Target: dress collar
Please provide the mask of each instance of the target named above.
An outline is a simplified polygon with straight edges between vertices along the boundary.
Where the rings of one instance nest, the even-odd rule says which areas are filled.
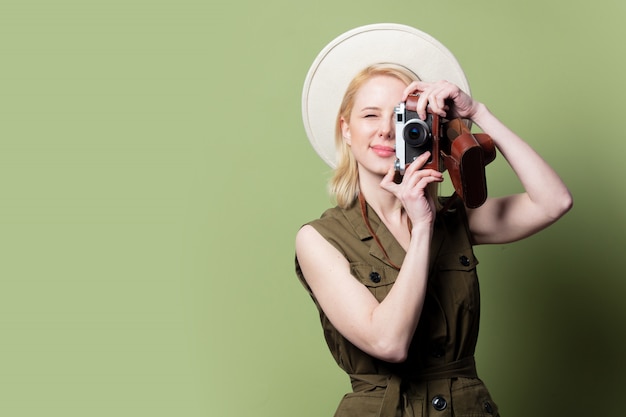
[[[366,208],[367,217],[371,227],[381,244],[384,250],[379,246],[365,223],[358,200],[348,209],[344,211],[346,217],[361,241],[365,242],[370,240],[370,247],[369,251],[370,255],[378,259],[382,262],[391,267],[397,270],[396,266],[401,266],[407,252],[404,249],[382,221],[372,207],[366,203]],[[445,238],[445,227],[440,217],[443,213],[438,213],[434,227],[433,236],[431,242],[431,249],[429,267],[430,271],[434,266],[435,260]]]

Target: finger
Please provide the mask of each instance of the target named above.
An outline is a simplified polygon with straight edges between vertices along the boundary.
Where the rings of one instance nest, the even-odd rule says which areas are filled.
[[[426,196],[435,197],[437,196],[430,196],[428,193],[428,187],[430,184],[439,183],[443,182],[443,177],[441,176],[437,176],[429,175],[423,178],[422,178],[418,184],[418,186]]]
[[[421,169],[427,162],[430,158],[431,154],[431,152],[427,151],[426,152],[420,155],[407,167],[405,175],[408,173],[416,171]]]
[[[443,176],[440,172],[433,170],[421,170],[413,176],[416,180],[416,185],[418,186],[425,185],[432,182],[440,182],[443,180]]]
[[[436,108],[433,112],[438,115],[442,117],[446,116],[445,106],[446,108],[445,101],[447,98],[440,95],[439,94],[436,98]]]
[[[425,87],[426,89],[427,83],[420,81],[414,81],[407,86],[403,92],[402,101],[406,101],[409,95],[414,94],[414,93],[423,91]]]
[[[384,189],[388,191],[392,192],[393,190],[397,185],[394,180],[396,174],[395,165],[392,165],[381,181],[380,186]]]
[[[445,112],[446,100],[449,96],[448,92],[441,86],[437,86],[437,88],[430,92],[427,98],[429,107],[431,112],[440,116],[445,117]]]
[[[455,106],[462,101],[462,90],[456,85],[452,83],[446,81],[442,83],[442,86],[440,107],[442,111],[446,112],[450,110],[451,106]]]
[[[421,169],[431,157],[431,152],[429,151],[425,151],[425,152],[421,154],[410,164],[410,168],[415,171]]]
[[[420,95],[418,100],[416,104],[416,111],[421,120],[426,120],[427,116],[427,110],[429,102],[429,92],[422,92]]]
[[[405,174],[402,184],[404,189],[409,191],[412,190],[418,190],[424,188],[428,184],[432,182],[439,182],[443,181],[443,175],[439,171],[430,169],[420,170],[408,173]]]
[[[454,100],[459,96],[459,88],[455,85],[449,82],[442,80],[431,85],[430,89],[422,94],[428,100],[428,107],[431,112],[440,116],[445,117],[449,108],[449,100],[454,102]]]
[[[434,173],[424,174],[419,176],[415,175],[416,179],[415,183],[412,187],[408,189],[410,193],[415,193],[418,195],[427,194],[427,188],[429,184],[434,183],[439,183],[443,181],[443,177],[436,172],[432,172]]]
[[[408,85],[403,92],[401,101],[406,101],[409,95],[413,93],[416,89],[415,84],[415,82],[413,82]]]

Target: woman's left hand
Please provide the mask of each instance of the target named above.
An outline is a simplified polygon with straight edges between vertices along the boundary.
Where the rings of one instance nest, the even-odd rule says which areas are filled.
[[[452,119],[457,117],[471,119],[477,111],[479,103],[474,100],[457,86],[447,81],[442,80],[435,82],[414,81],[405,89],[402,100],[405,101],[410,94],[419,93],[419,98],[417,104],[417,112],[422,120],[426,119],[427,108],[433,113],[445,118]]]

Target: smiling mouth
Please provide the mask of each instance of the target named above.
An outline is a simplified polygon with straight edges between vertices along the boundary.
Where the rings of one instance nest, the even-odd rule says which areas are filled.
[[[395,149],[392,147],[379,145],[375,145],[370,148],[379,156],[385,158],[387,158],[395,155]]]
[[[372,149],[376,151],[387,152],[394,152],[395,154],[395,148],[386,146],[382,146],[374,145],[376,146],[372,146]]]

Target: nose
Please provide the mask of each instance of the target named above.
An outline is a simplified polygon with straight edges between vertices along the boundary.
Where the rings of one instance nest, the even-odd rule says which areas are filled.
[[[381,118],[381,123],[379,129],[379,135],[381,138],[388,139],[395,139],[395,126],[393,117],[390,118],[386,120]]]

